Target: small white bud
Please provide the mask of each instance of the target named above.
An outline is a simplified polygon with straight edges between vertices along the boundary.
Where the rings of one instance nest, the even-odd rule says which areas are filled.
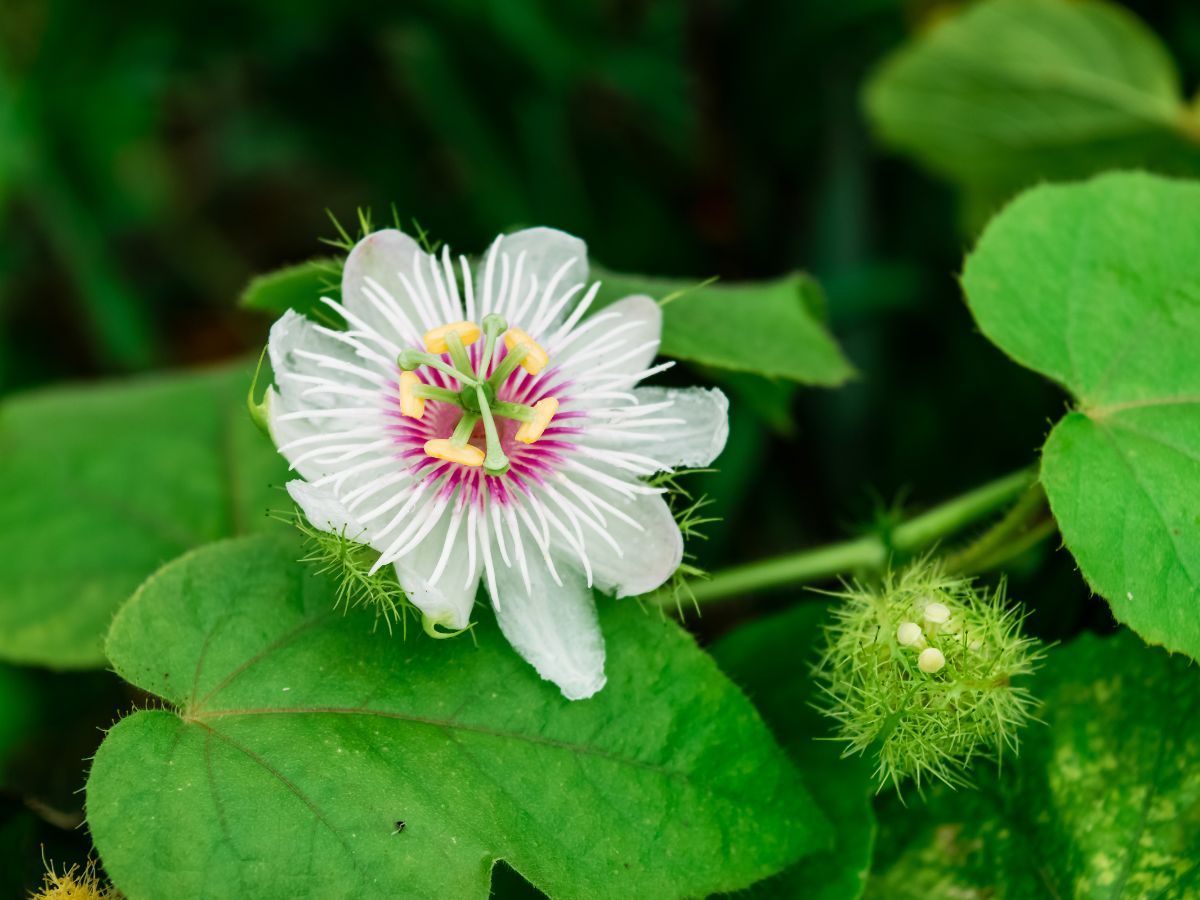
[[[945,658],[942,652],[938,649],[934,647],[929,647],[922,651],[918,658],[918,666],[923,672],[930,673],[935,673],[941,670],[945,664]]]
[[[923,635],[920,627],[917,623],[911,622],[902,622],[897,629],[897,639],[900,644],[904,646],[915,646],[922,641]]]
[[[924,618],[929,622],[935,624],[943,624],[949,620],[950,616],[950,611],[947,606],[939,602],[934,602],[926,605],[924,609]]]
[[[971,641],[969,645],[969,649],[973,651],[977,651],[981,649],[983,645],[982,641],[978,639]]]

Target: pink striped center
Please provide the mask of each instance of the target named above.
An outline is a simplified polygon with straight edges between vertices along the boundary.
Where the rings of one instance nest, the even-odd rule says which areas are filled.
[[[464,411],[450,403],[433,400],[426,401],[424,414],[420,420],[403,416],[400,410],[398,378],[401,370],[397,367],[385,398],[386,415],[394,421],[386,427],[396,446],[396,458],[407,462],[423,481],[441,481],[437,496],[448,500],[458,491],[460,506],[473,502],[482,508],[485,492],[493,501],[503,505],[513,500],[513,492],[528,493],[531,484],[540,485],[557,470],[574,445],[563,438],[581,432],[575,421],[586,418],[586,412],[562,409],[571,402],[566,392],[572,384],[556,367],[550,365],[535,376],[518,367],[495,392],[498,400],[531,405],[548,396],[559,399],[560,410],[540,438],[532,444],[516,441],[515,435],[521,423],[502,417],[495,418],[502,448],[510,462],[509,472],[499,476],[488,475],[480,468],[436,459],[425,454],[424,445],[429,439],[450,438]],[[423,383],[454,390],[460,387],[451,377],[426,365],[417,371]],[[471,445],[487,450],[481,421],[476,426],[470,439]],[[487,374],[491,374],[509,352],[499,341]],[[480,341],[467,348],[473,368],[477,368],[482,350]],[[450,354],[443,354],[442,359],[451,366]]]

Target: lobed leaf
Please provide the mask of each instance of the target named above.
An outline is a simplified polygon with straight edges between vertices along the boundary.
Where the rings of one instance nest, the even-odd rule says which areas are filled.
[[[294,563],[299,551],[292,543],[265,536],[213,544],[165,567],[117,615],[106,648],[117,673],[170,706],[134,713],[111,729],[96,756],[87,787],[88,822],[106,869],[128,896],[172,895],[277,898],[487,897],[492,866],[501,858],[544,892],[556,897],[689,897],[742,888],[821,847],[830,837],[824,819],[751,705],[678,626],[625,603],[604,603],[601,617],[609,649],[609,686],[589,701],[569,702],[536,675],[490,625],[477,627],[471,640],[402,642],[365,630],[363,618],[333,612],[334,584]]]
[[[1073,409],[1054,426],[1043,448],[1041,478],[1064,540],[1089,584],[1109,601],[1115,616],[1149,641],[1200,659],[1200,374],[1200,184],[1135,173],[1119,173],[1078,185],[1036,188],[1021,196],[991,223],[967,262],[962,280],[970,307],[984,334],[1018,362],[1062,384],[1073,395]]]
[[[245,408],[251,370],[241,363],[211,370],[145,377],[92,386],[40,390],[6,400],[0,408],[0,527],[5,549],[0,556],[0,660],[60,668],[102,667],[102,638],[117,607],[161,564],[202,543],[270,527],[265,511],[271,506],[286,505],[286,498],[276,487],[284,482],[286,466],[265,438],[254,429]]]

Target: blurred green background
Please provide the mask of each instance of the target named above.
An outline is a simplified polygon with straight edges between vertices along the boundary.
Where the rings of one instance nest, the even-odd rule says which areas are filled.
[[[236,311],[236,297],[252,274],[321,253],[318,238],[332,234],[326,208],[349,222],[358,206],[395,207],[459,250],[479,250],[502,228],[545,223],[585,236],[597,260],[616,270],[737,280],[808,269],[827,289],[832,326],[863,378],[842,391],[804,393],[795,407],[794,438],[771,468],[801,489],[788,515],[821,524],[867,483],[889,498],[899,489],[948,492],[1027,460],[1060,403],[1053,389],[1008,364],[973,331],[953,277],[972,238],[961,228],[953,191],[873,144],[858,99],[866,75],[882,56],[950,8],[928,3],[857,0],[837,4],[794,2],[591,2],[442,0],[382,6],[364,2],[126,3],[118,10],[77,0],[5,0],[0,24],[0,390],[216,359],[255,348],[266,323]],[[1189,85],[1200,62],[1200,8],[1181,2],[1143,5],[1137,10],[1170,46]]]
[[[498,231],[531,223],[555,226],[585,237],[596,261],[618,271],[739,281],[807,269],[825,286],[831,327],[861,375],[849,387],[798,392],[788,421],[767,424],[738,402],[722,473],[703,482],[723,520],[697,552],[709,569],[838,538],[905,496],[924,505],[1030,462],[1065,399],[1051,384],[1011,364],[976,332],[954,281],[970,241],[954,190],[874,143],[859,100],[864,81],[883,56],[948,10],[939,4],[890,0],[698,2],[506,0],[428,0],[386,5],[359,0],[96,4],[77,0],[4,0],[0,17],[0,394],[55,382],[199,363],[257,351],[269,323],[237,309],[238,294],[253,274],[317,255],[333,230],[325,210],[352,222],[357,207],[395,208],[459,250],[480,251]],[[29,797],[77,812],[76,781],[39,764],[46,747],[35,740],[11,767],[0,797],[0,839],[15,836],[36,873],[38,843],[49,840],[58,858],[83,859],[88,839],[27,811]],[[44,678],[33,718],[59,748],[91,747],[123,698],[101,675]],[[1200,6],[1165,1],[1131,6],[1169,47],[1188,86],[1200,79]],[[1059,613],[1046,632],[1105,622],[1063,553],[1037,581]],[[755,608],[738,602],[709,613],[698,628],[709,637]],[[64,739],[47,710],[81,709]],[[0,895],[30,880],[15,871]]]

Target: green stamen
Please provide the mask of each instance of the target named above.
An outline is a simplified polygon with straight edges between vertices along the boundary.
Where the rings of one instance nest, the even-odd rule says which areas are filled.
[[[412,349],[404,349],[398,356],[398,365],[405,371],[412,371],[423,365],[427,365],[438,370],[463,383],[472,387],[476,386],[478,382],[470,371],[464,372],[449,365],[438,357],[426,352]]]
[[[460,392],[437,386],[422,383],[413,389],[413,395],[426,399],[435,400],[450,403],[457,406],[462,406]]]
[[[472,380],[477,380],[471,367],[469,357],[459,334],[453,330],[444,335],[449,353],[456,369]]]
[[[499,436],[489,404],[482,385],[476,388],[480,410],[484,425],[486,440],[486,453],[483,467],[486,474],[493,475],[503,475],[509,469],[509,462],[501,447]]]
[[[482,380],[490,364],[496,340],[507,328],[507,323],[503,316],[494,313],[486,315],[482,322],[482,329],[485,335],[485,342],[479,365],[476,374],[478,379]]]
[[[460,447],[465,446],[468,442],[474,429],[475,425],[479,419],[479,414],[467,411],[464,414],[455,428],[450,438],[451,444]]]
[[[510,376],[530,352],[524,345],[518,345],[508,352],[491,377],[484,382],[483,376],[491,362],[497,340],[508,328],[505,318],[497,314],[488,314],[482,323],[485,340],[477,371],[471,371],[469,354],[458,333],[450,330],[444,337],[453,365],[449,365],[438,355],[414,349],[406,349],[399,354],[398,363],[403,370],[412,371],[424,365],[438,370],[455,379],[462,386],[459,391],[422,383],[413,389],[413,393],[421,398],[451,403],[464,411],[448,441],[457,448],[468,445],[478,421],[483,420],[486,448],[483,468],[486,475],[501,476],[509,470],[510,462],[503,450],[494,416],[525,422],[531,421],[535,415],[533,408],[525,404],[496,400],[496,388]]]
[[[488,386],[495,388],[502,384],[507,378],[520,364],[528,353],[528,350],[524,344],[519,344],[510,350],[492,375],[487,381]]]
[[[534,417],[534,411],[532,407],[527,405],[503,401],[495,401],[493,408],[494,415],[523,422],[531,421]]]

